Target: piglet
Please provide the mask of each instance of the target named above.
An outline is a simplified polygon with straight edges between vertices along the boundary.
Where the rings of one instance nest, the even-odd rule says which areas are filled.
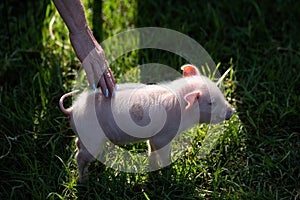
[[[67,97],[79,91],[73,91],[62,96],[59,103],[61,111],[69,116],[71,125],[77,136],[76,144],[78,148],[76,159],[78,166],[79,182],[85,182],[88,178],[88,164],[103,154],[102,150],[108,140],[117,145],[121,145],[144,141],[148,141],[150,164],[152,171],[171,164],[171,155],[172,141],[176,135],[200,123],[210,123],[215,124],[231,118],[235,111],[225,99],[217,85],[205,76],[201,75],[195,66],[189,64],[182,66],[183,73],[183,77],[170,82],[154,85],[148,85],[133,83],[119,84],[115,96],[111,98],[104,97],[100,91],[86,91],[81,93],[70,108],[64,108],[63,101]]]

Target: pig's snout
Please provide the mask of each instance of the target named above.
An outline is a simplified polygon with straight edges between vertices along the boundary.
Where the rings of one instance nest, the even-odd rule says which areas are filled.
[[[226,112],[225,119],[228,120],[229,120],[236,111],[235,109],[230,107],[231,106],[226,106]]]
[[[78,90],[76,90],[65,94],[60,98],[59,103],[60,108],[63,113],[67,115],[70,115],[72,111],[72,107],[68,108],[64,108],[63,103],[64,99],[67,97],[71,96],[76,93],[80,91]]]

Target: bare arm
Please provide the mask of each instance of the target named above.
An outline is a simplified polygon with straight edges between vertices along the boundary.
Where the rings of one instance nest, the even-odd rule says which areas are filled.
[[[75,34],[80,31],[84,29],[88,28],[83,6],[81,0],[53,0],[54,3],[56,7],[64,21],[68,28],[71,34]]]
[[[56,7],[68,28],[69,32],[70,40],[73,47],[77,56],[82,63],[87,75],[88,80],[91,86],[99,85],[103,93],[108,97],[108,94],[112,95],[114,89],[115,81],[112,73],[106,60],[105,55],[103,50],[94,37],[89,27],[85,16],[83,4],[82,4],[81,0],[53,0]],[[96,82],[94,80],[96,77]]]

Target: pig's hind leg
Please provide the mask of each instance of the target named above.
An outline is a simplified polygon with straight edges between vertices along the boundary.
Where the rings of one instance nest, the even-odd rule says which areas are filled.
[[[88,179],[88,167],[89,163],[93,161],[94,159],[94,158],[80,142],[80,141],[77,137],[76,141],[76,145],[78,149],[78,151],[75,157],[78,167],[79,182],[82,183],[86,182]]]

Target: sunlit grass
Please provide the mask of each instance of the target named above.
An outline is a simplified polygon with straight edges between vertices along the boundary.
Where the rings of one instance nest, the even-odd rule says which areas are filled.
[[[74,157],[75,153],[74,136],[67,119],[58,109],[58,98],[67,91],[72,90],[80,65],[70,45],[67,31],[53,4],[24,3],[24,7],[19,8],[12,2],[0,3],[0,15],[4,19],[1,25],[0,82],[0,199],[188,199],[298,199],[300,194],[300,152],[299,113],[300,103],[299,83],[300,79],[299,66],[299,27],[297,17],[298,2],[290,6],[289,1],[276,3],[248,1],[216,2],[205,3],[198,1],[102,1],[103,19],[103,39],[133,27],[156,26],[171,28],[186,34],[195,39],[206,49],[218,65],[221,75],[230,67],[230,72],[224,79],[223,88],[226,99],[238,110],[234,117],[223,124],[222,131],[212,145],[205,146],[205,138],[210,131],[208,125],[199,125],[186,132],[182,139],[190,139],[191,146],[171,165],[157,172],[136,174],[126,173],[111,169],[98,162],[92,163],[90,167],[90,181],[85,184],[78,184],[76,163]],[[148,49],[128,53],[110,64],[118,82],[135,80],[134,76],[139,73],[136,66],[155,62],[174,67],[177,71],[186,60],[167,52]],[[93,1],[84,1],[89,22],[93,20]],[[143,151],[146,144],[129,146],[134,151]],[[91,24],[93,29],[98,28]]]

